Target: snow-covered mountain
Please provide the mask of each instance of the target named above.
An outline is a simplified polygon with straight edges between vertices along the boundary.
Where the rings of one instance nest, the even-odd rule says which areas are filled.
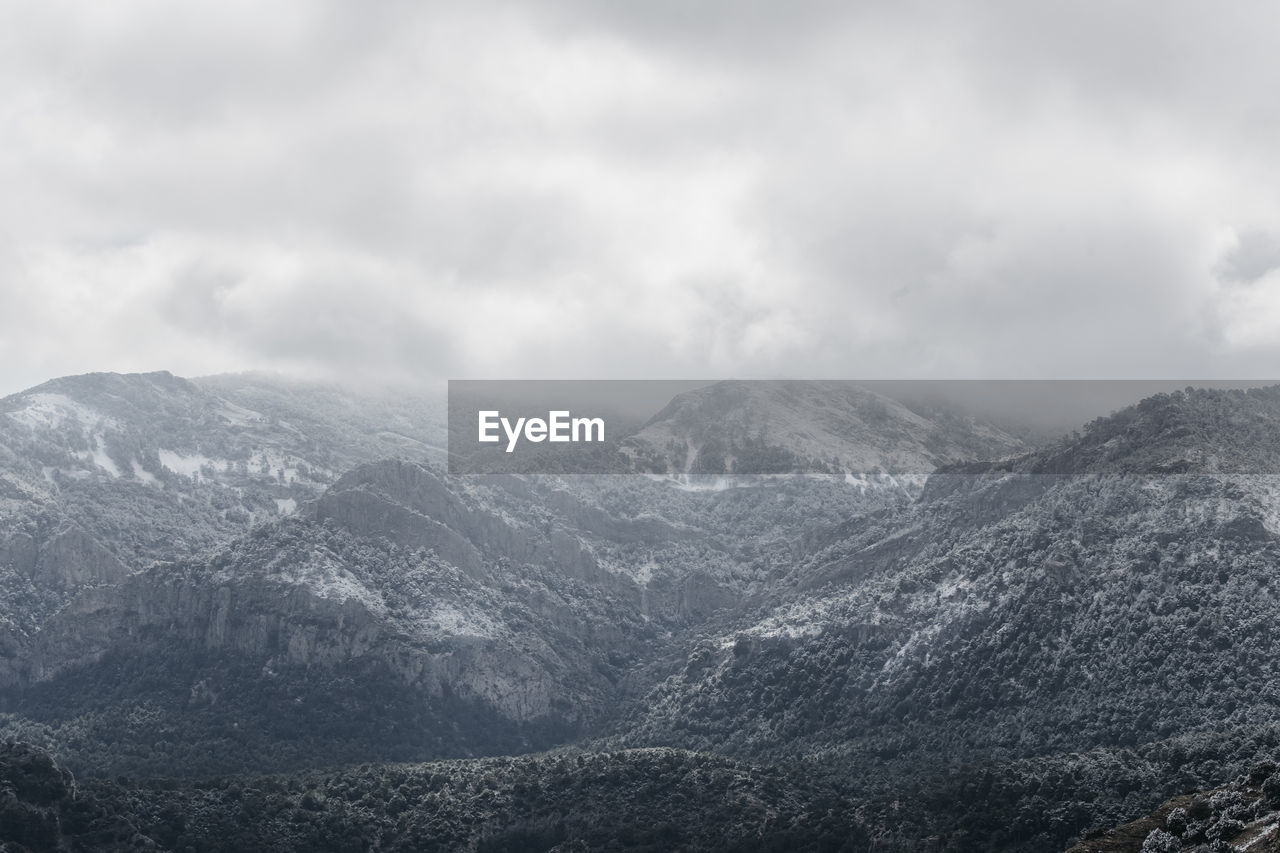
[[[258,523],[287,517],[355,464],[391,455],[441,459],[442,408],[428,399],[382,398],[259,376],[214,377],[191,382],[163,372],[139,375],[97,374],[62,378],[0,400],[0,570],[6,595],[0,603],[0,644],[18,644],[82,588],[114,584],[156,560],[180,559],[226,543]]]
[[[1267,470],[1280,421],[1280,388],[1251,392],[1202,391],[1160,396],[1087,426],[1083,435],[1017,459],[945,470],[932,476],[919,501],[904,511],[869,519],[805,559],[753,610],[740,612],[709,633],[641,704],[621,740],[780,758],[804,753],[845,768],[864,784],[868,765],[909,778],[934,765],[1061,761],[1075,768],[1055,817],[1038,811],[1028,837],[1050,846],[1120,813],[1129,789],[1101,797],[1084,753],[1137,751],[1130,763],[1158,797],[1166,784],[1206,783],[1214,773],[1232,773],[1280,734],[1280,667],[1274,627],[1280,620],[1275,572],[1280,562],[1280,475]],[[1198,752],[1200,768],[1188,776],[1178,756]],[[1029,801],[1035,785],[1008,794]]]
[[[7,622],[0,653],[0,730],[41,746],[79,772],[179,774],[293,770],[330,764],[507,754],[554,747],[584,750],[671,747],[755,762],[798,762],[834,787],[882,849],[974,849],[1043,850],[1142,813],[1173,786],[1216,784],[1280,742],[1275,567],[1280,564],[1279,389],[1169,393],[1095,421],[1050,446],[1009,456],[1018,442],[976,420],[916,410],[848,388],[830,399],[784,382],[758,393],[731,383],[675,400],[628,444],[639,460],[668,459],[657,476],[445,476],[436,460],[430,419],[401,404],[235,377],[191,382],[164,375],[74,377],[5,400],[0,408],[0,560]],[[832,474],[737,476],[731,489],[689,475],[744,471],[744,448],[796,462],[822,446]],[[714,440],[729,450],[720,469],[697,462]]]
[[[212,733],[240,726],[247,732],[287,732],[276,745],[251,739],[218,754],[221,769],[302,765],[325,756],[437,757],[520,751],[557,744],[604,725],[644,676],[646,663],[708,617],[739,605],[791,570],[809,532],[840,525],[850,516],[907,502],[908,490],[859,488],[837,477],[742,486],[726,492],[687,490],[643,477],[445,477],[430,460],[431,421],[395,404],[237,377],[192,382],[163,375],[75,377],[6,400],[10,480],[28,490],[5,511],[3,564],[8,622],[0,668],[3,707],[15,713],[10,731],[51,745],[82,744],[73,767],[157,767],[200,773]],[[109,745],[74,734],[105,719],[117,730]],[[365,460],[403,450],[408,442],[428,459]],[[114,752],[132,742],[132,758]]]

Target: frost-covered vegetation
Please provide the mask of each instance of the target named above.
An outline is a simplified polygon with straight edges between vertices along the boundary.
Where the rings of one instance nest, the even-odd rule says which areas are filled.
[[[1108,831],[1094,833],[1071,849],[1070,853],[1228,853],[1235,851],[1270,853],[1280,849],[1280,773],[1274,760],[1267,758],[1252,766],[1250,770],[1226,784],[1210,790],[1182,794],[1168,800],[1142,818]]]
[[[389,403],[353,405],[335,391],[286,389],[232,377],[195,383],[154,376],[67,380],[2,403],[0,579],[6,592],[0,647],[0,731],[49,751],[142,834],[161,844],[218,850],[216,836],[306,850],[324,831],[348,844],[414,845],[431,834],[483,849],[750,849],[840,849],[831,830],[853,849],[1048,850],[1138,815],[1179,791],[1218,784],[1280,749],[1279,680],[1280,479],[1271,468],[1280,392],[1163,394],[1017,459],[952,466],[928,477],[445,476],[432,461],[428,435]],[[353,765],[471,758],[429,772],[472,781],[417,790],[426,770]],[[117,774],[186,780],[109,786]],[[1151,844],[1191,843],[1165,826]],[[578,752],[513,760],[553,747]],[[694,781],[721,793],[698,801]],[[294,774],[256,783],[244,774]]]
[[[313,853],[370,851],[579,851],[853,851],[865,849],[868,835],[835,790],[795,773],[674,750],[650,750],[590,755],[562,754],[411,765],[367,765],[337,773],[218,778],[198,784],[125,780],[74,782],[41,752],[11,744],[0,748],[0,838],[41,850],[94,851],[110,850],[295,851]]]

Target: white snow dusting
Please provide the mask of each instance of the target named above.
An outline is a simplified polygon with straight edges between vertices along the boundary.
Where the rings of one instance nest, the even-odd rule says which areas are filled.
[[[230,423],[237,426],[246,426],[258,424],[267,420],[262,414],[227,401],[223,401],[224,407],[219,414]]]
[[[312,558],[299,565],[289,565],[282,573],[283,579],[293,584],[304,587],[320,598],[338,601],[356,600],[372,613],[384,613],[386,608],[381,596],[364,585],[356,576],[336,562],[331,556],[316,553]]]
[[[203,467],[210,465],[217,470],[223,470],[227,464],[227,460],[213,459],[198,453],[187,455],[164,449],[159,449],[157,453],[162,466],[172,472],[184,476],[193,478],[198,475]]]
[[[143,483],[149,486],[160,486],[159,480],[150,472],[145,470],[139,461],[135,459],[131,461],[134,478]]]
[[[104,447],[101,435],[95,434],[93,438],[93,449],[81,457],[107,472],[113,478],[118,478],[122,475],[120,469],[107,453]]]
[[[119,429],[119,424],[115,420],[62,394],[52,393],[36,393],[26,397],[27,405],[16,411],[8,413],[9,417],[33,429],[42,428],[52,429],[70,422],[85,426],[99,426],[109,429]]]
[[[442,605],[425,617],[425,622],[447,634],[457,636],[490,637],[496,635],[497,627],[493,621],[481,613],[464,610],[454,605]]]

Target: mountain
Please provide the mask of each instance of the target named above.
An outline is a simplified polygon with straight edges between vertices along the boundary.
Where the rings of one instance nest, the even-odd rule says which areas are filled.
[[[1131,753],[1147,779],[1163,776],[1169,784],[1203,783],[1276,744],[1279,668],[1274,627],[1280,618],[1274,567],[1280,560],[1280,479],[1264,470],[1280,420],[1280,390],[1248,393],[1209,391],[1166,395],[1092,423],[1081,436],[1017,459],[945,469],[931,477],[918,502],[903,511],[867,518],[795,567],[764,601],[717,624],[635,710],[616,743],[662,745],[759,757],[814,756],[872,793],[878,787],[919,784],[920,774],[944,768],[1010,768],[1024,759],[1047,762],[1096,750]],[[1016,808],[955,816],[978,848],[1046,849],[1115,814],[1128,791],[1100,797],[1083,757],[1074,759],[1056,811],[1028,811],[1020,826]],[[1031,790],[1008,794],[1030,800],[1043,781],[1024,766]],[[1209,757],[1199,769],[1183,767],[1189,752]],[[866,785],[868,766],[879,768],[878,778]]]
[[[114,585],[154,561],[183,558],[230,541],[258,523],[288,516],[355,464],[414,450],[420,457],[442,456],[430,443],[443,434],[442,411],[427,400],[378,398],[264,377],[216,377],[192,382],[162,372],[142,375],[93,374],[59,379],[0,400],[0,575],[6,594],[0,606],[0,655],[11,655],[53,614],[85,588]]]
[[[1022,441],[990,424],[940,408],[914,410],[900,402],[848,382],[726,381],[680,394],[637,431],[623,440],[621,450],[638,470],[664,474],[769,474],[814,471],[864,476],[870,474],[927,474],[944,463],[1001,457],[1027,448]]]
[[[47,745],[81,771],[190,774],[300,768],[320,763],[503,754],[545,748],[601,728],[646,678],[646,663],[712,614],[734,607],[789,570],[798,551],[779,529],[837,522],[869,500],[886,500],[836,481],[714,493],[684,491],[641,478],[605,478],[573,484],[508,477],[449,478],[421,463],[387,461],[355,467],[297,513],[197,557],[156,562],[115,582],[81,589],[0,663],[0,707],[8,735]]]
[[[543,749],[606,727],[622,703],[648,686],[650,664],[708,619],[761,594],[786,573],[820,534],[866,512],[905,505],[919,485],[851,485],[838,477],[748,484],[726,491],[702,491],[636,477],[447,477],[420,461],[360,462],[407,445],[430,451],[430,417],[415,421],[412,408],[252,377],[221,377],[193,382],[162,374],[119,376],[102,374],[59,380],[4,401],[8,480],[27,489],[5,514],[10,623],[0,661],[0,700],[8,733],[48,745],[80,770],[195,773],[304,767],[317,761],[465,756]],[[87,553],[110,569],[86,571]]]
[[[1051,850],[1142,814],[1177,792],[1220,784],[1280,748],[1275,567],[1280,558],[1280,480],[1274,472],[1280,389],[1181,392],[1154,396],[1032,451],[974,418],[911,408],[853,390],[824,395],[779,382],[762,391],[768,426],[757,427],[756,391],[729,383],[676,399],[635,436],[636,459],[668,459],[656,476],[447,476],[431,446],[443,432],[425,404],[241,376],[192,381],[162,375],[71,377],[5,400],[0,418],[4,498],[0,560],[8,625],[0,651],[0,732],[47,751],[89,785],[123,773],[184,779],[110,793],[135,834],[160,844],[205,844],[241,805],[191,780],[219,774],[286,774],[302,788],[286,797],[255,781],[250,820],[265,833],[281,831],[270,813],[389,834],[387,767],[342,771],[357,764],[468,758],[466,780],[436,813],[480,849],[579,849],[593,824],[615,828],[619,808],[676,807],[669,777],[775,779],[680,815],[667,829],[693,849],[744,816],[741,803],[806,815],[810,795],[857,820],[836,824],[858,850]],[[694,463],[714,439],[730,450],[722,470],[768,472],[740,451],[768,448],[832,473],[731,477]],[[360,812],[314,793],[329,786],[359,792]],[[473,818],[488,789],[503,804],[492,822]],[[584,806],[568,815],[557,786],[570,786]],[[635,848],[665,843],[629,827]],[[203,461],[186,475],[172,467],[198,454]],[[502,761],[554,748],[556,757]],[[771,828],[754,836],[786,849]],[[501,787],[507,771],[528,788]]]
[[[87,727],[117,726],[111,747],[126,754],[102,754],[97,740],[88,738],[81,766],[188,769],[199,772],[305,766],[321,757],[349,761],[377,758],[522,752],[568,739],[603,702],[611,681],[610,648],[646,630],[635,608],[622,608],[599,586],[582,583],[592,566],[573,541],[489,513],[480,500],[449,492],[429,470],[411,463],[379,463],[346,475],[301,517],[261,528],[210,556],[155,564],[115,585],[83,592],[49,620],[3,673],[5,706],[67,739]],[[519,559],[519,572],[493,572],[498,561]],[[129,765],[136,747],[150,764]]]

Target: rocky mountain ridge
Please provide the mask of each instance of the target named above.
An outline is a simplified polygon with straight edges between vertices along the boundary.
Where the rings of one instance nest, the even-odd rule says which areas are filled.
[[[185,558],[234,539],[258,523],[289,516],[352,466],[403,448],[409,437],[386,438],[388,423],[422,436],[421,451],[432,454],[428,442],[442,427],[428,400],[402,399],[396,416],[388,415],[388,402],[324,387],[249,376],[185,380],[163,372],[137,375],[97,374],[62,378],[0,400],[0,572],[7,595],[0,607],[0,650],[23,644],[49,616],[86,588],[115,585],[155,561]],[[415,426],[405,415],[422,412]]]

